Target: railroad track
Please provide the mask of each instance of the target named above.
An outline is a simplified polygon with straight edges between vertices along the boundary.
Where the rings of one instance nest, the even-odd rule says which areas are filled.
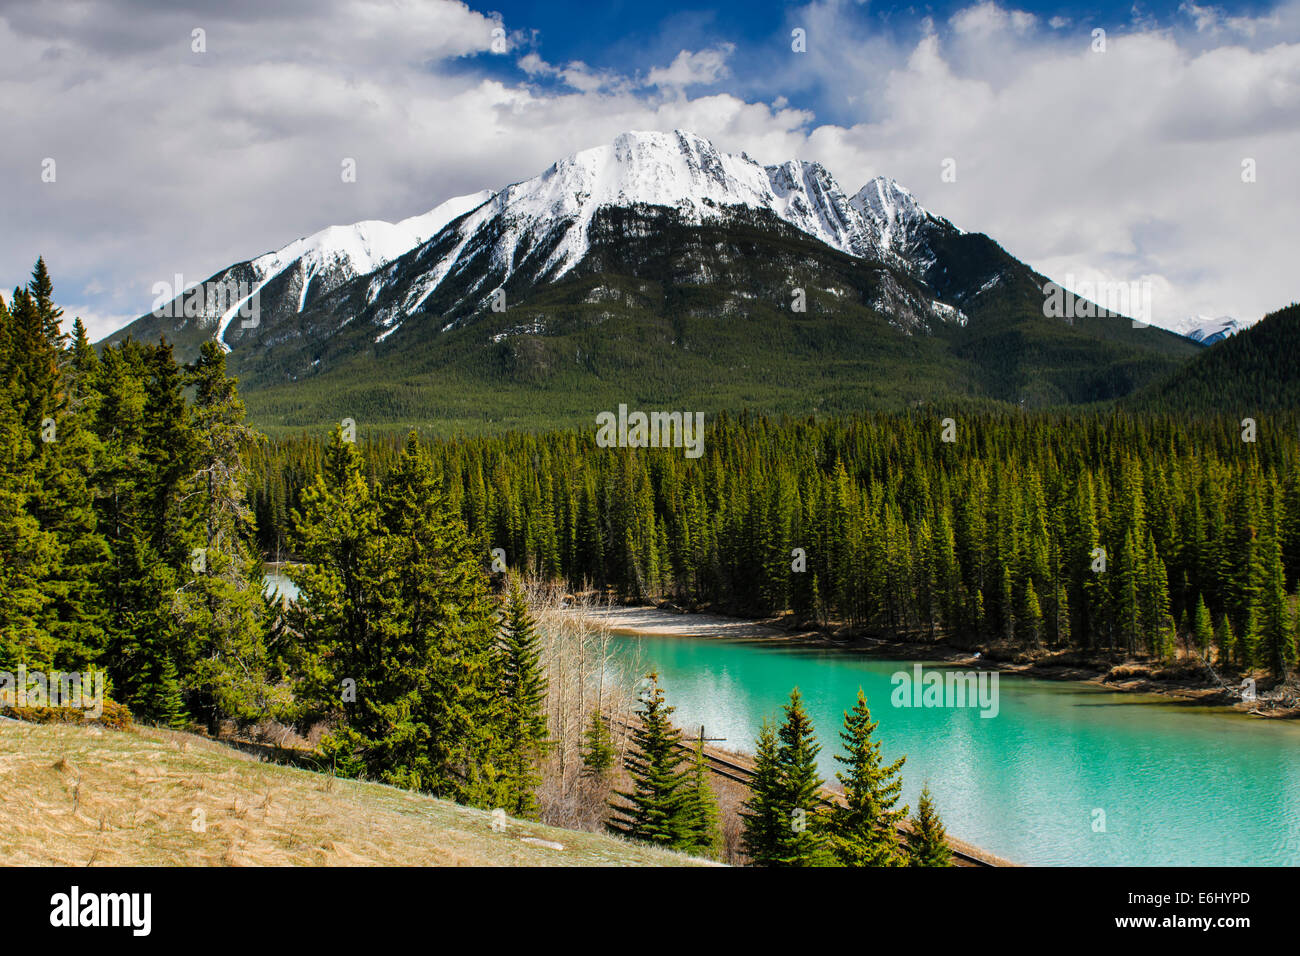
[[[753,768],[717,754],[705,746],[704,755],[708,769],[715,775],[749,787],[755,775]],[[956,865],[966,867],[993,867],[1014,865],[1007,862],[980,852],[961,841],[949,838],[949,847]],[[821,790],[821,799],[825,805],[838,805],[843,803],[842,795],[823,786]],[[697,745],[684,738],[676,745],[678,749],[693,755]],[[910,826],[900,825],[898,829],[904,840],[909,840],[911,835]],[[628,731],[633,728],[622,720],[612,720],[614,724]]]

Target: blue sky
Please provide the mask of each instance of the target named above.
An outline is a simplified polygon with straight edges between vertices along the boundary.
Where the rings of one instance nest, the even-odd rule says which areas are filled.
[[[942,23],[975,4],[966,1],[931,4],[862,3],[795,4],[748,0],[723,0],[711,3],[661,5],[651,2],[584,3],[571,1],[471,4],[484,13],[500,13],[518,48],[534,51],[550,63],[580,61],[595,69],[644,74],[668,62],[681,50],[699,50],[732,44],[726,90],[748,98],[771,99],[784,95],[793,105],[815,111],[821,122],[852,123],[870,111],[868,106],[850,101],[845,89],[810,70],[803,83],[792,83],[790,75],[771,76],[770,63],[789,52],[792,29],[802,26],[809,33],[808,10],[813,6],[831,6],[860,34],[888,38],[899,44],[917,41],[927,20]],[[1020,3],[1008,6],[1030,14],[1064,35],[1088,36],[1095,26],[1117,31],[1133,25],[1168,29],[1187,28],[1191,6],[1183,0],[1153,4],[1111,1],[1087,4]],[[508,80],[518,76],[516,63],[483,53],[466,65]],[[1272,5],[1261,3],[1204,4],[1229,16],[1257,17],[1268,12]],[[808,41],[815,48],[821,38],[814,27]]]
[[[822,162],[850,194],[874,175],[891,176],[960,228],[990,234],[1014,254],[1060,282],[1149,283],[1155,323],[1174,327],[1199,314],[1253,320],[1296,299],[1294,224],[1300,216],[1300,2],[1050,5],[981,0],[917,6],[825,0],[793,5],[725,0],[708,4],[534,2],[485,5],[439,0],[91,0],[76,4],[0,0],[0,100],[9,135],[0,140],[0,288],[23,282],[37,254],[47,257],[61,301],[101,336],[149,309],[154,284],[181,274],[190,282],[334,224],[415,216],[450,198],[532,177],[566,154],[610,141],[626,129],[686,129],[769,164],[793,158]],[[339,182],[343,160],[356,161],[356,182]],[[790,49],[795,27],[806,31],[806,52]],[[46,160],[57,162],[57,182],[41,178]],[[938,173],[949,158],[959,173],[951,182]],[[1103,50],[1091,38],[1098,26],[1107,32]],[[509,41],[494,51],[494,31]]]

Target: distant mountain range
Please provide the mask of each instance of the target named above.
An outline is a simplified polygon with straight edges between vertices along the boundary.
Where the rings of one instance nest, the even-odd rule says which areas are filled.
[[[368,222],[332,227],[221,271],[203,284],[241,290],[238,296],[169,301],[109,338],[170,339],[183,359],[214,335],[228,350],[257,421],[267,427],[311,427],[343,417],[448,429],[589,422],[596,411],[624,402],[712,411],[744,407],[795,413],[893,407],[954,398],[1038,407],[1095,402],[1121,397],[1173,371],[1201,349],[1183,336],[1104,313],[1054,319],[1044,313],[1044,278],[982,234],[966,232],[921,206],[908,189],[878,176],[850,196],[820,164],[793,160],[770,166],[723,152],[691,132],[626,132],[610,144],[568,155],[531,180],[450,200],[427,213],[395,224]],[[243,295],[256,293],[258,318],[237,320]]]

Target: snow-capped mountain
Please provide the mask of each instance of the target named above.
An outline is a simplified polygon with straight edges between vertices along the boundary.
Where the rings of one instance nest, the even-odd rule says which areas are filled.
[[[237,283],[244,294],[258,293],[263,325],[309,311],[312,305],[357,277],[370,276],[364,297],[382,341],[414,314],[426,311],[434,294],[454,287],[454,295],[436,295],[439,312],[455,311],[449,305],[480,305],[491,292],[508,282],[550,283],[572,272],[592,252],[592,226],[603,210],[648,208],[669,210],[678,224],[697,225],[760,216],[784,224],[845,254],[887,264],[919,279],[934,260],[923,239],[928,228],[957,232],[951,224],[930,214],[900,184],[878,176],[850,198],[823,165],[795,160],[765,167],[746,155],[725,154],[701,136],[679,130],[671,132],[627,132],[609,144],[573,153],[531,180],[448,200],[431,211],[396,223],[372,221],[328,228],[214,275],[208,282]],[[219,312],[208,309],[188,317],[190,330],[199,325],[228,347],[236,337],[239,299]],[[877,298],[959,322],[965,320],[960,310],[893,290]],[[159,330],[175,337],[182,329],[177,325]]]
[[[1235,335],[1247,326],[1233,318],[1226,316],[1215,318],[1198,315],[1187,320],[1183,325],[1182,334],[1192,340],[1208,346]]]
[[[879,250],[894,254],[916,272],[928,267],[930,260],[922,248],[925,228],[937,220],[918,203],[908,190],[887,177],[877,176],[867,183],[850,201],[851,206],[860,215],[867,230],[874,238]]]
[[[915,257],[919,231],[925,223],[939,223],[906,190],[889,180],[875,179],[851,200],[821,164],[793,160],[766,168],[747,156],[723,153],[703,138],[680,130],[672,132],[631,132],[620,135],[612,144],[583,150],[557,162],[538,177],[506,187],[430,244],[439,248],[401,303],[385,312],[381,323],[389,330],[419,309],[438,287],[476,273],[463,287],[461,297],[484,297],[522,271],[533,282],[552,282],[571,272],[591,251],[591,226],[601,209],[661,206],[672,210],[678,223],[690,225],[722,220],[740,213],[766,213],[837,250],[859,257],[879,260],[917,271],[928,263]],[[396,265],[374,275],[366,299],[373,302],[401,269]]]
[[[259,319],[234,321],[239,301],[196,312],[169,310],[147,314],[109,339],[169,340],[184,361],[214,336],[232,352],[232,365],[249,393],[312,381],[320,401],[343,402],[338,386],[372,389],[354,401],[380,409],[412,406],[411,382],[436,390],[506,381],[583,380],[590,387],[713,380],[716,368],[764,388],[787,373],[818,377],[835,368],[850,378],[831,387],[842,407],[905,391],[919,399],[948,387],[1018,403],[1102,400],[1135,385],[1125,363],[1140,357],[1144,376],[1153,374],[1193,344],[1174,334],[1131,335],[1131,323],[1118,319],[1070,324],[1044,318],[1042,286],[1047,280],[982,234],[965,232],[927,210],[902,185],[879,175],[850,195],[821,164],[793,159],[770,166],[720,150],[697,134],[674,132],[625,132],[608,144],[575,152],[531,179],[447,201],[429,212],[397,223],[365,222],[323,230],[212,276],[258,296]]]

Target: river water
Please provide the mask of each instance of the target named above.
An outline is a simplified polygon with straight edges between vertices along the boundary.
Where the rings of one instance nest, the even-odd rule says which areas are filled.
[[[677,724],[727,739],[721,746],[750,752],[764,717],[776,717],[794,685],[799,687],[823,747],[819,764],[829,780],[834,773],[844,710],[853,706],[859,686],[865,691],[888,760],[905,754],[903,799],[914,808],[921,785],[927,782],[951,834],[1016,862],[1053,865],[1294,865],[1300,863],[1300,726],[1292,721],[1268,720],[1148,696],[1108,691],[1091,685],[1006,676],[999,678],[997,716],[981,717],[977,707],[892,707],[896,672],[913,673],[913,662],[883,661],[836,649],[794,648],[754,640],[619,635],[616,646],[624,667],[658,671]]]

